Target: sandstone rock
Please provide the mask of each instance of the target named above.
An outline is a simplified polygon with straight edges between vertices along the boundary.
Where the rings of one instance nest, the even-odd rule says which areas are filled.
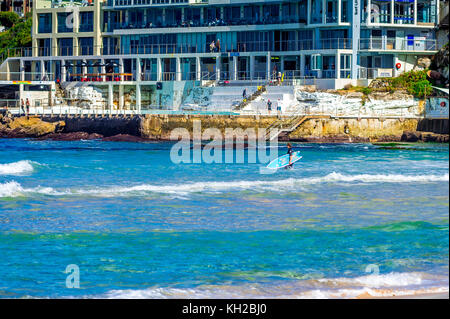
[[[68,141],[87,140],[99,139],[103,138],[103,136],[99,134],[94,133],[90,134],[86,132],[73,132],[71,133],[51,133],[41,137],[37,139],[42,140],[47,140],[47,139],[59,141]]]
[[[381,88],[385,88],[389,86],[390,85],[387,79],[379,78],[373,80],[372,81],[369,85],[370,88],[378,89]]]
[[[364,96],[365,95],[361,92],[349,92],[346,96],[346,98],[363,98]]]
[[[428,69],[430,66],[432,62],[430,58],[426,57],[422,57],[417,60],[416,64],[413,69],[414,70],[419,70]]]
[[[118,134],[118,135],[107,137],[106,137],[102,139],[103,141],[122,142],[145,142],[149,140],[140,137],[124,134]]]
[[[404,142],[416,142],[420,140],[421,140],[421,134],[420,132],[410,131],[406,131],[402,134],[401,139],[401,141]]]
[[[17,117],[7,124],[7,126],[11,131],[19,136],[32,137],[38,137],[53,133],[60,130],[64,127],[65,123],[63,121],[52,123],[46,122],[37,117],[31,117],[23,116],[21,117]]]

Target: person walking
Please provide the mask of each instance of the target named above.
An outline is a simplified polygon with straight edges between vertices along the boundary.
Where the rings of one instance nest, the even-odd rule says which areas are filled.
[[[242,94],[243,99],[246,99],[247,95],[245,87]]]

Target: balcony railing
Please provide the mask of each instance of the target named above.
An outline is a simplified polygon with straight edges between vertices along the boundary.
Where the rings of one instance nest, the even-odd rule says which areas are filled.
[[[45,72],[46,73],[36,72],[0,72],[0,81],[52,81],[56,80],[54,74]]]
[[[437,51],[437,41],[435,40],[410,39],[388,38],[383,38],[374,38],[360,39],[359,44],[359,50],[370,50],[403,51]]]
[[[394,74],[394,69],[388,68],[370,68],[360,67],[359,70],[358,75],[359,79],[374,79],[380,77],[392,77]]]
[[[253,18],[251,17],[239,19],[206,19],[202,21],[200,19],[196,20],[176,21],[167,21],[164,23],[161,21],[152,21],[150,22],[136,21],[125,23],[115,23],[105,24],[103,28],[103,32],[113,32],[117,30],[145,29],[164,28],[189,28],[206,27],[229,26],[256,25],[288,24],[297,23],[301,23],[306,24],[306,20],[298,16],[269,17],[260,19]]]

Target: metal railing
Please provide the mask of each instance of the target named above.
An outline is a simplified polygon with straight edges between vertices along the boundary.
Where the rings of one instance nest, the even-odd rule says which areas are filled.
[[[393,51],[397,50],[404,51],[437,51],[437,40],[411,39],[390,38],[378,37],[376,38],[365,38],[359,40],[359,50],[382,50]]]
[[[390,68],[371,68],[359,67],[358,78],[363,79],[374,79],[380,77],[392,77],[394,74],[394,69]]]
[[[0,81],[54,81],[55,77],[53,73],[30,72],[0,72]]]
[[[147,54],[176,54],[199,53],[228,53],[265,52],[269,51],[274,52],[300,51],[309,50],[332,49],[352,49],[352,39],[336,38],[334,39],[324,39],[315,43],[311,40],[273,41],[275,42],[263,41],[255,41],[239,42],[229,45],[227,44],[211,46],[211,43],[196,44],[191,43],[181,44],[172,43],[160,44],[133,45],[125,47],[99,46],[70,46],[23,48],[9,48],[6,53],[7,57],[32,57],[35,50],[38,56],[51,56],[53,51],[58,56],[91,55],[124,55]],[[364,40],[360,46],[363,50],[369,45],[364,45]]]

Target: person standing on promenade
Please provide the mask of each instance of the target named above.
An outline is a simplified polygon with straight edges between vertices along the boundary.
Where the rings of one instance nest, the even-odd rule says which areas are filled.
[[[21,99],[21,111],[23,114],[24,116],[25,114],[25,104],[23,99]]]
[[[277,115],[280,116],[281,114],[281,104],[280,99],[278,99],[277,104]]]
[[[242,95],[243,99],[246,99],[247,93],[246,92],[246,88],[244,88]]]
[[[26,116],[29,116],[30,108],[30,102],[28,98],[26,100]]]
[[[272,101],[271,103],[270,99],[268,99],[267,106],[268,110],[268,114],[270,115],[272,107]]]

